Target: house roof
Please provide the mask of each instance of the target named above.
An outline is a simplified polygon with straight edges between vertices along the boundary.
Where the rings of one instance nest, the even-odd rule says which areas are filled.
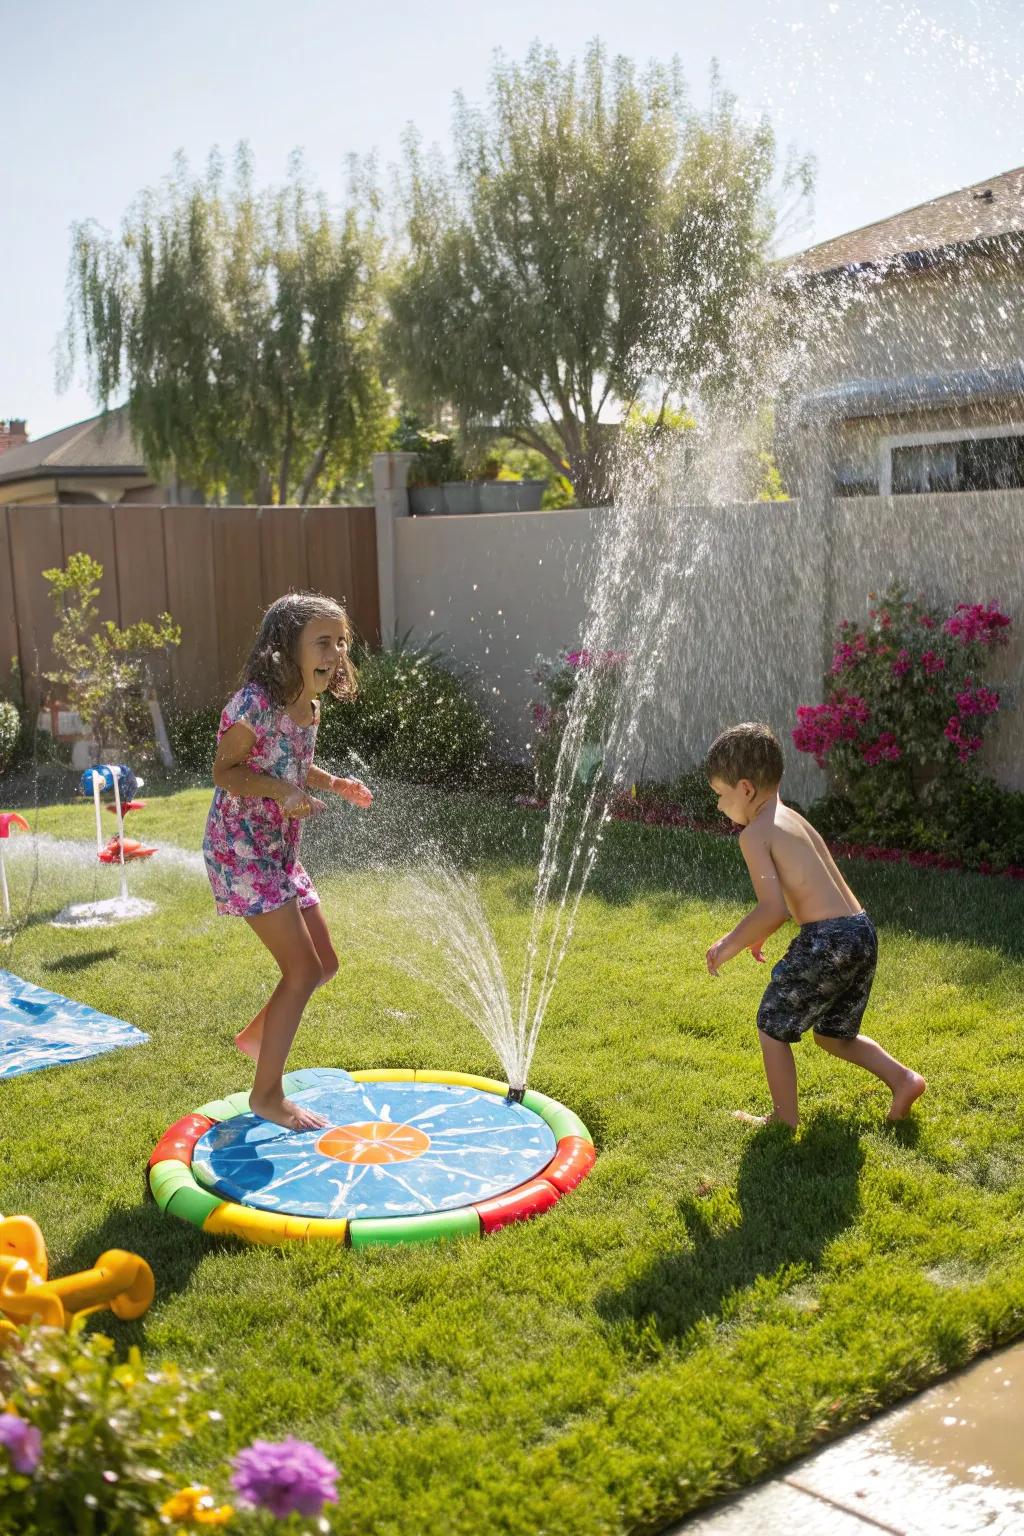
[[[39,478],[122,473],[137,476],[147,473],[142,456],[130,428],[127,407],[122,407],[28,442],[5,453],[0,460],[0,483]]]
[[[929,201],[809,248],[783,263],[790,271],[809,276],[864,266],[883,265],[899,257],[907,257],[970,244],[1024,231],[1024,166]]]
[[[1024,361],[1002,366],[987,366],[889,378],[856,378],[843,381],[800,397],[796,412],[797,423],[878,416],[952,405],[962,407],[968,402],[1024,396]]]

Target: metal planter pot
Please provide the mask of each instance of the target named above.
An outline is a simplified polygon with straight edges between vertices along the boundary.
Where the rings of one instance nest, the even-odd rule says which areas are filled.
[[[498,481],[483,482],[480,487],[480,510],[485,513],[539,511],[545,487],[545,481]]]
[[[446,511],[444,488],[440,485],[434,486],[417,486],[408,488],[409,513],[414,516],[441,515]]]
[[[480,483],[475,481],[458,481],[456,482],[447,482],[443,485],[447,515],[468,515],[480,513]]]

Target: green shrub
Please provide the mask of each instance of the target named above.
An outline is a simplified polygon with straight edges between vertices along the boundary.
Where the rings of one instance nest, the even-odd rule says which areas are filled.
[[[21,719],[19,710],[15,704],[5,699],[0,699],[0,774],[4,773],[14,757],[21,732]]]
[[[696,766],[682,773],[667,786],[666,798],[668,802],[696,820],[715,823],[720,819],[717,807],[717,796],[711,788],[703,768]]]
[[[410,466],[407,483],[411,487],[440,485],[447,482],[465,479],[465,467],[453,440],[448,434],[430,430],[423,430],[416,434],[416,445],[417,457]]]
[[[318,756],[342,759],[353,749],[382,775],[438,784],[465,783],[476,779],[486,759],[490,732],[485,716],[460,679],[428,648],[402,646],[393,650],[367,653],[359,668],[359,692],[355,700],[342,702],[325,697],[318,741]]]
[[[14,1458],[0,1447],[0,1529],[11,1536],[39,1536],[43,1533],[102,1533],[106,1536],[131,1536],[159,1530],[157,1510],[176,1485],[170,1471],[170,1457],[191,1434],[189,1406],[200,1416],[200,1381],[173,1368],[144,1366],[136,1348],[123,1364],[116,1361],[112,1340],[100,1334],[86,1334],[77,1323],[70,1332],[34,1326],[0,1352],[0,1403],[39,1435],[38,1464],[30,1472],[16,1472]]]
[[[172,751],[179,767],[185,772],[209,778],[215,753],[221,710],[216,705],[190,710],[181,710],[173,706],[166,713],[165,721]]]
[[[997,872],[1009,869],[1024,871],[1024,792],[1005,789],[990,779],[968,778],[953,782],[934,781],[917,796],[891,797],[873,809],[842,794],[829,794],[813,804],[808,814],[813,824],[829,841],[903,850],[909,853],[965,865],[969,868]]]

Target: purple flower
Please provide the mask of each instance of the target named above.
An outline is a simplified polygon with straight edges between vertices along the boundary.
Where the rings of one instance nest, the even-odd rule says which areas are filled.
[[[337,1501],[336,1482],[339,1475],[337,1468],[312,1444],[290,1437],[279,1443],[257,1440],[233,1459],[232,1485],[241,1498],[251,1505],[269,1510],[277,1518],[284,1518],[293,1512],[310,1517],[319,1514],[324,1504]]]
[[[41,1458],[42,1437],[39,1429],[25,1421],[16,1414],[5,1412],[0,1415],[0,1444],[6,1448],[9,1454],[12,1467],[18,1474],[29,1475],[34,1472]]]
[[[900,677],[905,675],[911,669],[911,660],[909,651],[905,648],[902,648],[898,651],[896,659],[891,665],[891,671],[894,676]]]

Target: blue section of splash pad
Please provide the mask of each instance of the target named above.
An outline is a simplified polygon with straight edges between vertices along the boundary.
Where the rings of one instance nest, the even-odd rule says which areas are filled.
[[[146,1042],[150,1037],[127,1023],[29,983],[10,973],[0,970],[0,1080],[49,1067],[82,1060],[117,1048]]]
[[[194,1177],[213,1191],[244,1206],[303,1217],[341,1219],[408,1216],[455,1209],[500,1195],[539,1174],[555,1155],[556,1138],[538,1114],[495,1094],[465,1086],[419,1082],[355,1082],[345,1072],[318,1071],[316,1083],[291,1094],[293,1101],[328,1117],[328,1128],[307,1132],[287,1131],[247,1113],[211,1127],[196,1143],[191,1164]],[[369,1154],[396,1157],[393,1161],[362,1161]]]

